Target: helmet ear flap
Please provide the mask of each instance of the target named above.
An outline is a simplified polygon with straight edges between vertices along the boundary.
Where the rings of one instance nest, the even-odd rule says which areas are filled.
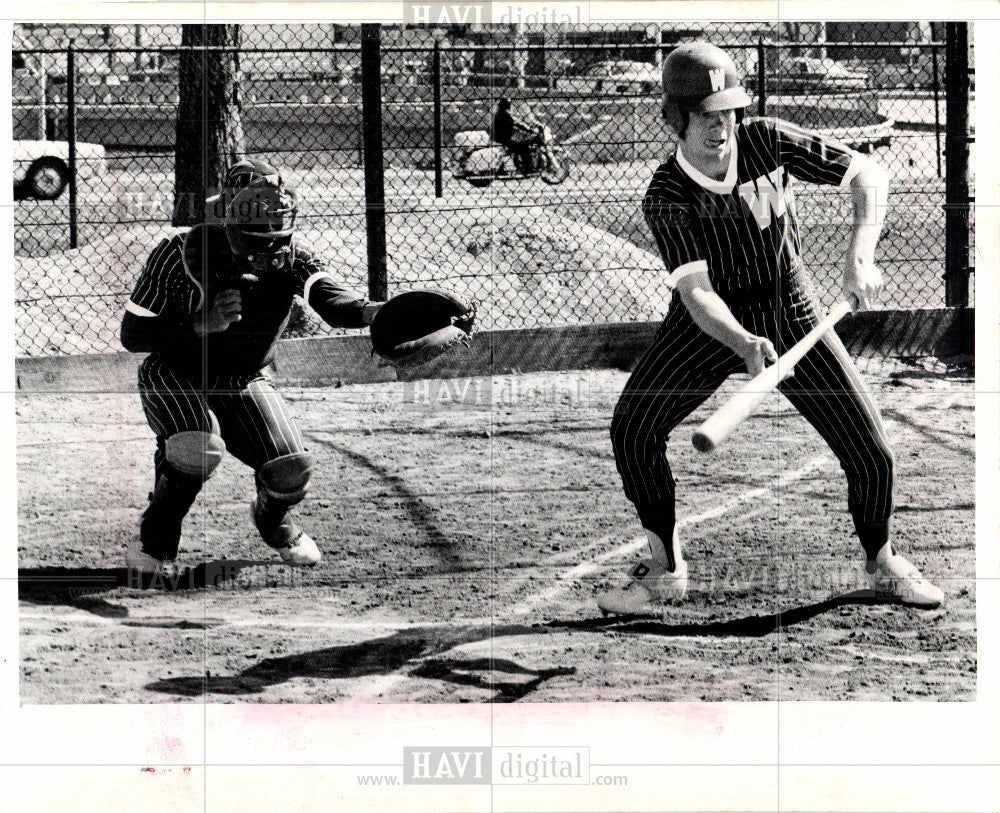
[[[661,114],[666,124],[676,133],[679,138],[683,138],[688,124],[688,115],[686,110],[675,100],[668,97],[664,97],[661,108]]]

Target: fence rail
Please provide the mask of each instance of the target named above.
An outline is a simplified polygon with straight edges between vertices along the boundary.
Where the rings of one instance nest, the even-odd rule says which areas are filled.
[[[527,31],[446,29],[439,40],[427,29],[381,27],[376,52],[380,63],[364,83],[365,41],[361,26],[242,26],[240,48],[206,47],[199,50],[238,55],[245,152],[277,164],[301,196],[303,233],[349,284],[385,293],[420,284],[447,286],[478,302],[484,327],[502,328],[660,319],[670,297],[664,270],[638,205],[653,170],[672,148],[673,138],[659,116],[658,64],[675,44],[696,35],[689,24],[661,26],[657,38],[612,26]],[[175,65],[183,49],[178,27],[102,26],[72,30],[34,26],[16,30],[14,98],[15,138],[69,140],[67,192],[50,201],[30,198],[21,182],[15,214],[17,350],[23,356],[115,351],[121,310],[150,250],[172,227],[176,110],[181,93]],[[718,26],[701,34],[730,51],[741,70],[756,113],[778,116],[845,141],[880,160],[892,177],[890,209],[878,257],[887,279],[886,306],[926,308],[967,303],[970,289],[970,219],[974,185],[961,156],[972,118],[958,122],[955,92],[970,93],[971,69],[960,60],[959,24],[934,24],[920,42],[869,22],[852,32],[868,41],[850,41],[847,23],[825,39],[804,23],[797,38],[758,26]],[[475,187],[456,176],[467,132],[487,130],[499,96],[548,124],[572,168],[567,180],[550,186],[536,176]],[[798,185],[795,205],[818,300],[829,305],[838,294],[842,248],[849,236],[850,200],[844,191]],[[327,331],[306,309],[298,309],[289,335],[310,335]],[[33,156],[15,165],[16,182],[30,168]],[[90,143],[103,146],[103,160],[85,150]],[[380,288],[371,288],[372,274],[382,274]]]

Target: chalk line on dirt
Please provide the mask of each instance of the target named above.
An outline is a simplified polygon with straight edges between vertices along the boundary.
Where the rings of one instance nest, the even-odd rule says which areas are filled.
[[[791,484],[800,479],[831,459],[829,455],[823,454],[815,457],[799,468],[781,475],[773,485],[756,488],[733,497],[714,508],[680,520],[676,523],[680,529],[722,516],[743,504],[761,498],[769,498],[774,492]],[[514,615],[521,615],[531,612],[538,606],[546,603],[567,590],[572,581],[596,574],[601,570],[601,566],[616,558],[634,554],[643,548],[647,543],[646,535],[642,535],[635,538],[622,547],[598,556],[595,560],[578,565],[572,569],[553,587],[535,594],[523,602],[514,611]]]
[[[482,616],[440,621],[343,621],[335,619],[308,621],[273,618],[252,618],[228,620],[209,625],[212,629],[249,627],[287,630],[302,629],[321,629],[358,632],[382,631],[389,632],[414,629],[435,628],[451,628],[461,625],[475,626],[479,625],[486,626],[497,623],[495,617]],[[183,623],[201,623],[204,619],[195,615],[189,618],[148,616],[130,616],[130,627],[154,629],[174,628],[196,634],[205,628],[198,626],[182,627]],[[82,626],[121,626],[123,620],[86,615],[81,611],[79,617],[61,613],[57,616],[38,613],[20,613],[21,621],[51,624],[56,617],[61,622],[71,621]],[[175,623],[169,627],[163,624],[164,619]]]
[[[767,499],[774,496],[775,492],[795,482],[831,460],[829,454],[821,454],[811,459],[799,468],[780,475],[773,485],[756,488],[733,497],[713,508],[678,521],[678,527],[683,528],[725,515],[739,506],[757,499]],[[546,604],[569,589],[573,582],[599,572],[603,564],[616,558],[636,553],[646,544],[647,538],[643,535],[632,540],[624,546],[598,556],[594,561],[579,564],[573,568],[552,587],[534,594],[514,609],[513,615],[519,616],[532,612],[540,605]],[[398,673],[380,678],[353,695],[350,699],[359,702],[382,694],[410,679],[408,675]],[[472,649],[486,647],[492,652],[493,640],[470,642],[453,648],[468,647]],[[606,542],[609,536],[574,552],[577,557]],[[550,565],[565,558],[567,554],[561,553],[542,561]]]

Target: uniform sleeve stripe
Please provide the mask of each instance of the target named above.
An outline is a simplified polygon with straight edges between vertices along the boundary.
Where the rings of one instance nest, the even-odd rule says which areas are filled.
[[[330,273],[326,271],[318,271],[309,276],[306,281],[303,288],[303,299],[308,303],[312,286],[320,279],[327,279],[333,282],[333,279]]]
[[[669,276],[669,283],[673,288],[683,278],[696,273],[708,273],[708,266],[706,260],[698,260],[696,261],[687,263],[676,268]]]
[[[199,310],[204,302],[205,296],[203,288],[196,277],[191,271],[189,267],[185,256],[188,239],[190,238],[192,232],[188,232],[182,239],[179,249],[179,255],[181,264],[187,277],[195,287],[198,293],[198,303],[194,308],[195,311]]]
[[[125,306],[126,311],[140,317],[156,317],[160,314],[138,305],[130,299]]]

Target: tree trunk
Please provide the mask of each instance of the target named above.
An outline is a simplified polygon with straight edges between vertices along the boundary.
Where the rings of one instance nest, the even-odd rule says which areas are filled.
[[[524,88],[526,85],[526,69],[528,61],[527,37],[523,23],[515,23],[513,27],[514,42],[515,48],[512,59],[513,86],[519,88]]]
[[[239,53],[235,50],[211,50],[217,47],[238,48],[240,44],[240,25],[193,24],[182,26],[182,50],[178,58],[179,102],[177,117],[175,155],[175,200],[173,226],[189,226],[204,221],[206,197],[219,188],[226,166],[243,157],[244,141],[241,118]]]

